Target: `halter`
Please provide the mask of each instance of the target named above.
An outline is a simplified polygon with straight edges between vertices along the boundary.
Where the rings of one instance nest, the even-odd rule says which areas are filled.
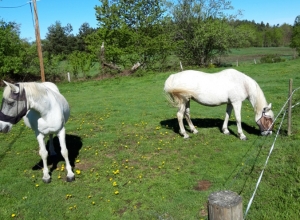
[[[20,92],[18,93],[11,92],[9,97],[14,100],[17,101],[17,115],[15,116],[11,116],[7,115],[2,112],[3,104],[5,102],[7,103],[8,101],[7,100],[3,98],[2,100],[2,104],[0,114],[0,121],[8,122],[12,124],[15,124],[19,122],[26,114],[28,109],[27,108],[27,102],[25,90],[24,89],[22,93],[20,96]],[[19,101],[24,102],[24,104],[19,106]],[[24,108],[19,112],[19,108],[23,108],[22,107]],[[15,85],[19,87],[19,84],[15,84]]]
[[[267,132],[272,131],[274,126],[273,121],[271,117],[265,114],[265,110],[263,110],[262,115],[257,121],[258,122],[256,122],[262,132]],[[268,125],[271,124],[271,126]]]

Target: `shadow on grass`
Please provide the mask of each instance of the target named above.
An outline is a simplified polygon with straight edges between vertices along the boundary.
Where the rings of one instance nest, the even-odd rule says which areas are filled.
[[[66,138],[66,144],[68,151],[68,155],[70,162],[71,166],[74,167],[75,165],[75,159],[78,157],[80,149],[82,148],[82,142],[80,137],[73,135],[68,135],[67,133]],[[58,137],[56,135],[53,139],[53,143],[55,151],[58,154],[54,156],[49,156],[47,161],[48,165],[52,165],[51,169],[50,170],[51,172],[57,168],[57,164],[61,161],[65,161],[60,152],[61,150]],[[41,159],[39,162],[32,167],[32,170],[38,170],[43,168],[43,163]],[[48,139],[46,146],[47,150],[49,150],[49,141]]]
[[[192,119],[193,124],[198,128],[211,128],[218,127],[221,133],[222,131],[223,121],[222,119],[210,118],[206,118],[202,119],[196,118],[197,119]],[[173,130],[174,132],[179,134],[179,127],[177,118],[172,118],[174,119],[169,119],[161,121],[160,124],[163,127],[167,129]],[[242,122],[242,129],[248,133],[251,134],[255,135],[259,135],[260,133],[259,129],[254,128],[254,127]],[[234,131],[229,128],[230,133],[235,135],[236,137],[237,135],[237,131],[236,122],[234,121],[229,121],[227,126],[235,125],[235,131]],[[190,132],[190,130],[187,123],[185,119],[184,120],[184,125],[186,130]]]

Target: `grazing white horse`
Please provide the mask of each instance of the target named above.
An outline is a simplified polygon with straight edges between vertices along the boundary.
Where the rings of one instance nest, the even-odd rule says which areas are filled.
[[[39,145],[39,153],[43,162],[43,181],[48,184],[51,180],[51,179],[47,165],[48,152],[47,152],[44,140],[45,136],[49,135],[49,141],[50,145],[49,148],[51,156],[55,154],[53,143],[53,134],[57,134],[61,148],[61,153],[65,160],[67,172],[67,181],[69,182],[74,180],[75,176],[69,161],[65,140],[65,130],[64,126],[68,119],[70,114],[70,111],[68,103],[64,97],[59,91],[56,85],[50,82],[38,83],[33,82],[13,84],[3,81],[7,85],[4,90],[2,104],[0,114],[0,132],[6,133],[10,131],[12,127],[12,125],[18,123],[23,118],[26,125],[34,131]]]
[[[166,81],[164,86],[164,90],[168,96],[169,101],[176,107],[178,107],[177,117],[179,122],[180,132],[184,138],[188,138],[190,136],[186,133],[183,122],[184,115],[190,128],[193,133],[198,133],[191,120],[190,115],[190,101],[191,99],[205,106],[218,106],[223,104],[227,104],[225,119],[222,128],[223,134],[229,134],[228,123],[232,109],[234,109],[236,121],[237,122],[238,134],[241,140],[245,140],[247,139],[242,130],[241,123],[241,113],[242,101],[248,99],[254,108],[255,114],[255,120],[259,126],[262,135],[267,135],[272,133],[274,116],[271,108],[271,104],[268,104],[262,91],[257,82],[248,76],[234,69],[229,69],[216,73],[212,74],[191,70],[183,71],[169,76]]]

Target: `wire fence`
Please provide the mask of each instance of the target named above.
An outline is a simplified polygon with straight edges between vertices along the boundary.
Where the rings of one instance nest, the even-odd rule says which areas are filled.
[[[295,92],[300,89],[300,87],[297,87],[288,98],[284,104],[280,111],[274,120],[273,125],[275,122],[282,113],[283,113],[282,119],[281,120],[280,125],[277,131],[276,135],[272,144],[268,155],[265,162],[262,170],[258,179],[253,193],[250,199],[245,212],[244,215],[244,219],[246,219],[248,212],[249,211],[251,206],[257,190],[260,183],[266,167],[270,157],[275,145],[276,141],[281,129],[287,110],[286,106],[292,97]],[[298,102],[291,107],[293,108],[299,105],[300,103],[300,102]]]

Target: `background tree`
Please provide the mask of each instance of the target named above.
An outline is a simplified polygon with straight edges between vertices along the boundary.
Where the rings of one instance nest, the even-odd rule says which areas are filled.
[[[300,54],[300,15],[296,17],[293,28],[292,32],[291,45],[290,43],[291,48],[295,48],[298,53],[299,56]]]
[[[22,41],[19,36],[19,31],[18,26],[16,23],[12,22],[5,22],[2,20],[0,20],[0,76],[1,78],[15,74],[21,73],[23,70],[23,64],[24,58],[26,54],[25,42]]]
[[[225,14],[225,11],[233,9],[230,1],[222,0],[179,0],[177,4],[174,4],[171,11],[175,26],[174,40],[179,43],[175,54],[178,56],[189,65],[204,65],[211,61],[211,59],[218,55],[222,55],[228,53],[231,47],[237,46],[242,38],[247,36],[247,34],[236,31],[227,23],[236,16]]]
[[[160,55],[163,50],[166,55],[168,48],[168,37],[162,29],[164,29],[164,23],[165,13],[164,5],[158,0],[115,0],[111,1],[105,0],[101,0],[101,6],[95,6],[96,18],[99,24],[99,28],[96,35],[91,36],[88,40],[90,46],[94,51],[98,51],[103,41],[106,49],[106,60],[119,65],[120,63],[123,67],[131,66],[138,61],[149,67],[157,61],[161,59]],[[97,39],[96,42],[90,39]]]
[[[59,21],[55,21],[57,22],[49,27],[48,28],[48,33],[46,34],[46,38],[43,42],[43,51],[47,52],[48,56],[58,55],[62,55],[63,57],[66,55],[70,54],[76,48],[76,39],[72,33],[73,29],[71,24],[67,24],[67,26],[63,27]]]
[[[79,29],[78,34],[76,37],[77,39],[77,46],[79,51],[83,52],[87,52],[88,50],[85,40],[86,37],[91,34],[95,32],[96,30],[89,25],[89,24],[85,22],[85,23],[82,24]]]

